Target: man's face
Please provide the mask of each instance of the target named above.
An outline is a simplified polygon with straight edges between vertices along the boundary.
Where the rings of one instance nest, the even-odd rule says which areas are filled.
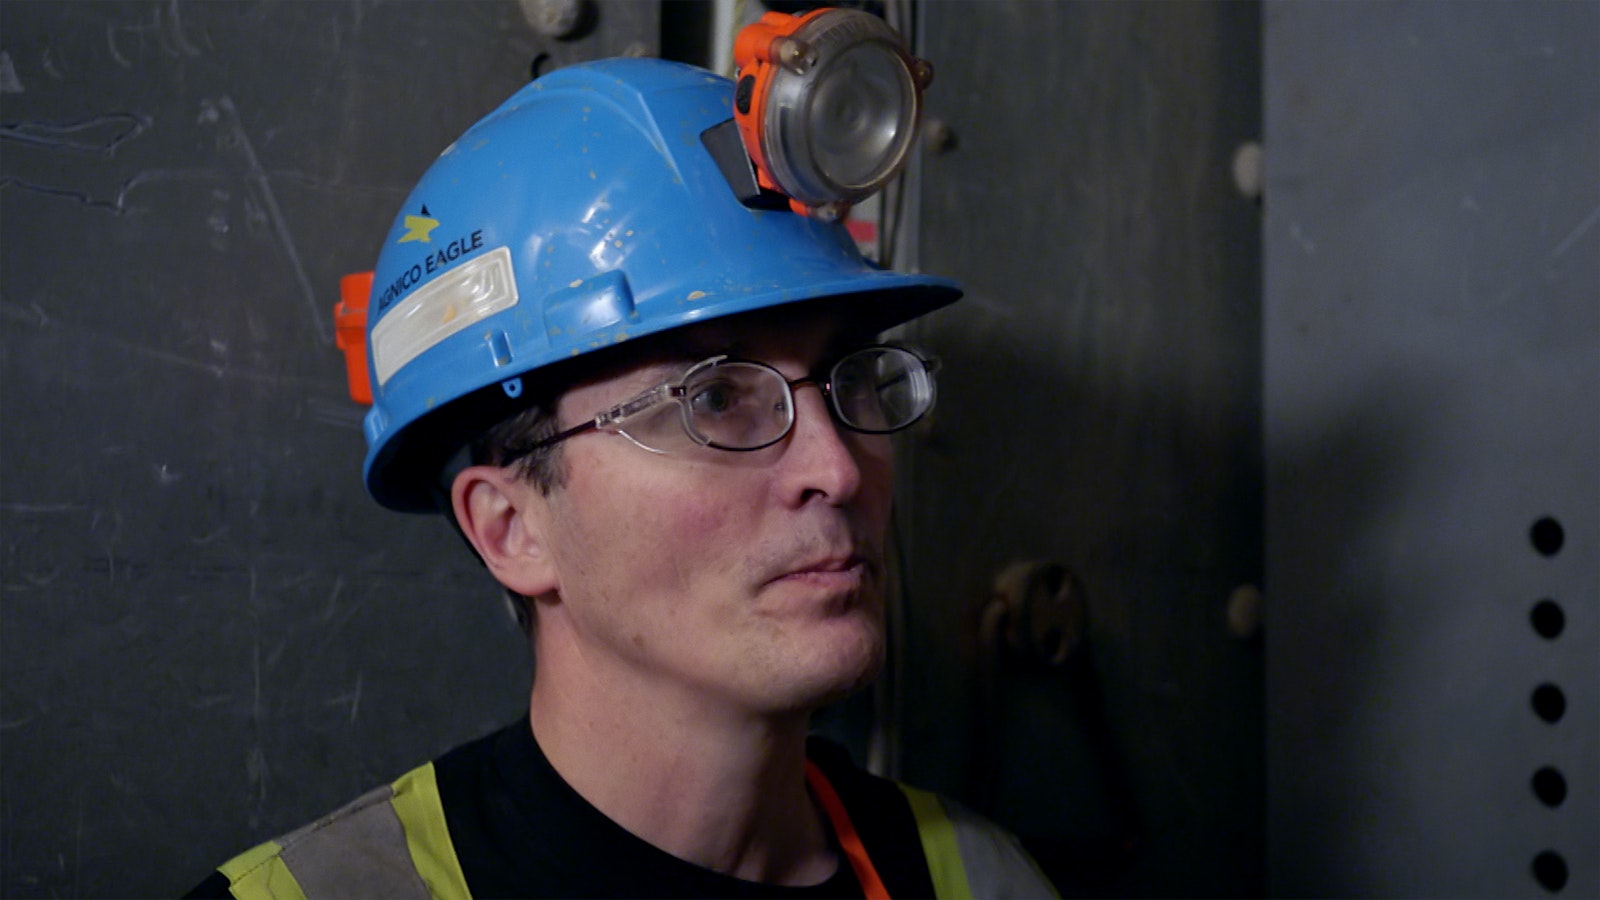
[[[545,498],[545,542],[557,577],[560,603],[540,609],[540,640],[565,640],[604,676],[686,691],[733,711],[768,713],[810,709],[839,698],[873,678],[883,655],[884,547],[893,482],[889,438],[857,434],[836,427],[820,389],[808,383],[794,388],[796,419],[792,432],[775,446],[737,453],[701,447],[655,454],[616,434],[591,431],[562,446],[565,481]],[[759,315],[687,328],[664,353],[628,370],[572,389],[557,410],[563,429],[679,375],[699,359],[722,353],[768,363],[792,380],[815,371],[849,349],[831,318]]]

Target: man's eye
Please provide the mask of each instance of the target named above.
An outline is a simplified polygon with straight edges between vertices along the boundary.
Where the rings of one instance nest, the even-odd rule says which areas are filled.
[[[717,416],[726,414],[740,403],[742,392],[737,386],[726,382],[714,382],[697,387],[690,399],[693,414]]]

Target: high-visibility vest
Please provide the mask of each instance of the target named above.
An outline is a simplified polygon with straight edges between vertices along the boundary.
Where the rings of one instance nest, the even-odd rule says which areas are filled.
[[[432,762],[411,771],[390,785],[373,790],[336,811],[278,839],[261,844],[218,867],[238,900],[305,900],[318,897],[467,898],[471,895],[450,838],[433,766]],[[1013,836],[986,820],[931,793],[898,784],[909,803],[938,898],[985,898],[1054,896],[1054,892]],[[837,833],[841,829],[836,810],[829,809]]]

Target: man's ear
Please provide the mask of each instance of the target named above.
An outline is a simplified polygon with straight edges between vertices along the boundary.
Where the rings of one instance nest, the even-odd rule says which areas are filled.
[[[466,468],[456,475],[451,488],[452,509],[461,531],[497,580],[510,589],[527,597],[537,597],[559,589],[559,582],[544,539],[544,498],[536,488],[517,476],[512,469],[481,465]]]

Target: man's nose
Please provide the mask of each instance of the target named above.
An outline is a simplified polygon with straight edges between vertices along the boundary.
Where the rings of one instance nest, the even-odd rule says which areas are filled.
[[[824,397],[822,386],[808,380],[791,385],[795,406],[795,422],[784,453],[783,465],[794,482],[786,487],[796,501],[803,502],[819,495],[835,506],[852,500],[860,490],[863,476],[861,463],[857,458],[852,435],[847,435],[834,417],[829,400]]]

